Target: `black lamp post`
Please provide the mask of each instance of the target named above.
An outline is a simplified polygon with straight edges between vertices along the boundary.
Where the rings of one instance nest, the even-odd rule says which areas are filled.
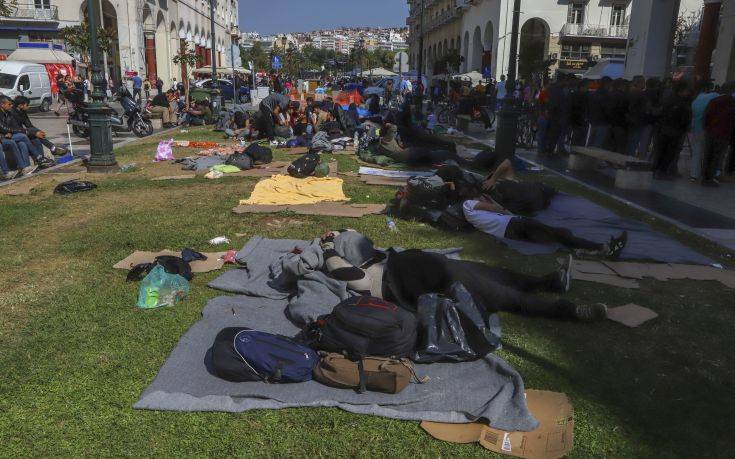
[[[417,82],[416,89],[416,106],[419,112],[422,110],[422,103],[423,93],[420,89],[423,78],[423,69],[424,61],[423,57],[424,39],[424,16],[425,0],[421,0],[420,15],[419,49],[418,58]]]
[[[91,94],[92,101],[85,110],[89,113],[90,136],[90,157],[87,163],[88,172],[110,172],[118,170],[118,165],[114,155],[111,129],[109,116],[111,109],[104,103],[105,95],[103,89],[106,85],[106,80],[103,71],[100,66],[100,49],[96,45],[98,41],[97,32],[97,1],[87,2],[88,12],[90,53],[93,90]]]
[[[519,110],[515,96],[516,74],[518,51],[519,19],[520,14],[521,0],[514,0],[512,26],[510,48],[508,75],[506,83],[506,95],[498,115],[498,119],[496,143],[496,150],[503,158],[511,158],[515,156]]]
[[[234,103],[240,103],[238,78],[236,74],[235,65],[235,45],[239,43],[240,35],[239,28],[236,24],[231,31],[232,44],[231,45],[231,63],[233,71],[233,95]]]
[[[215,13],[215,8],[217,5],[217,0],[210,0],[210,14],[211,36],[211,55],[212,73],[213,89],[217,92],[212,96],[218,98],[218,102],[217,107],[221,107],[221,101],[222,103],[219,80],[217,77],[217,64],[216,59],[217,55],[216,42]]]

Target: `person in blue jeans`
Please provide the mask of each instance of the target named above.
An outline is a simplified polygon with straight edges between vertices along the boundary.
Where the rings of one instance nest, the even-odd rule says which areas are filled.
[[[0,127],[5,135],[10,134],[10,139],[16,142],[20,148],[25,147],[25,151],[31,156],[39,167],[49,167],[55,164],[54,162],[43,155],[43,147],[40,141],[36,138],[33,143],[29,137],[29,131],[22,124],[14,114],[13,100],[3,95],[0,99]]]
[[[142,78],[136,73],[135,74],[132,79],[133,87],[133,97],[136,102],[140,102],[141,100],[141,93],[143,82]]]
[[[26,175],[33,172],[36,168],[35,166],[31,166],[25,145],[21,148],[18,144],[9,138],[3,136],[0,140],[2,146],[2,150],[0,150],[0,180],[9,180],[21,175]],[[8,151],[14,158],[17,170],[11,170],[7,162],[5,154]]]

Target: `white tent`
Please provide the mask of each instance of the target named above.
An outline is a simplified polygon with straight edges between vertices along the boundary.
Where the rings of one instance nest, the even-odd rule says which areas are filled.
[[[381,67],[370,69],[371,70],[366,70],[360,73],[360,76],[366,77],[373,76],[383,77],[390,76],[395,76],[398,74],[391,71]]]
[[[7,60],[29,62],[43,64],[72,64],[74,58],[64,51],[46,48],[19,48],[14,51],[8,56]]]

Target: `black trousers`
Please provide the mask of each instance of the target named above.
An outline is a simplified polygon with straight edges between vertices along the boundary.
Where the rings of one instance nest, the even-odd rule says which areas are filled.
[[[494,267],[481,263],[467,261],[449,260],[449,270],[452,278],[462,283],[472,295],[474,299],[486,308],[489,312],[500,311],[522,315],[555,318],[573,318],[575,309],[574,304],[566,300],[545,298],[534,295],[533,292],[560,292],[562,287],[558,274],[554,273],[541,277],[536,277],[515,272],[502,268]]]
[[[715,178],[715,174],[721,162],[722,158],[725,153],[729,143],[729,139],[722,139],[706,136],[705,142],[703,180],[711,180]]]
[[[659,132],[656,137],[654,144],[654,161],[653,168],[656,173],[668,174],[673,161],[677,156],[679,147],[680,149],[682,134],[671,134]]]
[[[549,226],[533,218],[515,217],[510,220],[504,237],[511,239],[540,243],[558,243],[570,249],[580,249],[594,251],[598,251],[604,249],[604,244],[591,241],[575,236],[569,229]]]
[[[261,102],[259,106],[260,114],[261,114],[260,118],[259,135],[262,138],[273,139],[275,135],[274,132],[275,128],[275,124],[274,115],[272,111]]]

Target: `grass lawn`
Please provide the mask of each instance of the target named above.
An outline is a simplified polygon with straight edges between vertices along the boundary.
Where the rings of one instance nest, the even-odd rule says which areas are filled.
[[[372,238],[379,246],[432,247],[463,246],[463,257],[537,274],[556,267],[555,257],[523,257],[481,234],[450,234],[418,223],[398,222],[399,232],[388,232],[384,216],[355,219],[284,215],[234,215],[230,210],[251,191],[256,179],[229,176],[213,182],[207,179],[152,181],[148,178],[157,139],[117,149],[119,163],[137,162],[137,171],[89,178],[100,186],[96,191],[65,197],[51,195],[53,184],[45,181],[28,196],[0,196],[0,423],[0,456],[226,456],[485,456],[489,453],[478,445],[455,445],[434,440],[416,423],[350,414],[336,409],[293,409],[236,414],[136,411],[131,408],[182,335],[197,320],[207,300],[222,294],[205,286],[218,272],[195,276],[188,299],[175,307],[148,311],[135,309],[138,283],[125,283],[125,272],[111,269],[113,264],[135,250],[191,247],[206,252],[210,238],[224,234],[232,239],[232,248],[239,248],[252,236],[310,238],[330,228],[352,227]],[[517,368],[529,388],[567,392],[576,410],[574,457],[694,457],[731,456],[735,442],[729,429],[734,425],[733,383],[735,379],[734,293],[715,282],[645,280],[636,291],[583,282],[574,283],[569,298],[578,302],[602,302],[614,307],[632,302],[655,309],[661,317],[635,330],[613,323],[585,324],[502,315],[505,348],[497,353]],[[628,216],[641,219],[724,263],[721,248],[553,176],[534,176],[567,191],[583,194]],[[354,177],[346,177],[345,193],[356,202],[385,202],[393,195],[393,188],[364,186]],[[196,128],[178,139],[219,139],[219,135]],[[350,157],[338,156],[340,170],[357,170],[357,163]],[[279,151],[275,159],[294,158]],[[177,157],[187,150],[175,149]]]

